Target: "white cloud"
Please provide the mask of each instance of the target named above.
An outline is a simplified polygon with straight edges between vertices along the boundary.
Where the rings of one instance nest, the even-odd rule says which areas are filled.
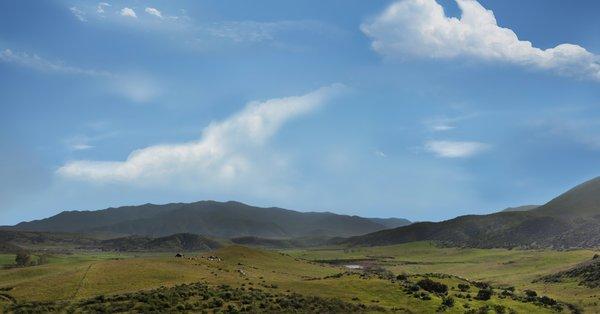
[[[72,7],[69,9],[76,18],[82,22],[83,22],[87,21],[86,16],[86,14],[82,11],[76,7]]]
[[[475,117],[479,114],[467,114],[463,115],[454,117],[440,116],[429,118],[423,121],[423,124],[430,130],[436,132],[440,132],[449,131],[455,129],[457,124],[462,121],[470,119]]]
[[[123,16],[128,17],[137,18],[137,16],[134,10],[130,8],[126,7],[120,10],[120,15]]]
[[[71,145],[70,148],[74,150],[87,150],[93,148],[94,146],[88,144],[80,143],[75,143]]]
[[[99,2],[96,8],[96,12],[99,14],[101,14],[105,13],[105,8],[112,6],[108,3],[104,2]]]
[[[149,7],[146,7],[145,10],[145,12],[151,15],[153,15],[161,19],[163,19],[162,13],[158,9]]]
[[[455,0],[463,13],[460,18],[446,16],[443,7],[434,0],[402,0],[394,3],[372,21],[361,24],[361,30],[373,40],[372,48],[382,55],[393,58],[401,58],[407,56],[437,58],[452,58],[464,56],[493,61],[500,61],[554,71],[560,74],[600,80],[600,57],[577,45],[571,44],[560,44],[553,48],[545,49],[535,48],[530,41],[520,40],[513,30],[499,26],[492,11],[486,9],[475,0]]]
[[[435,131],[448,131],[453,129],[456,127],[452,126],[443,124],[437,124],[439,125],[435,125],[431,126],[432,130]]]
[[[387,154],[384,152],[380,150],[375,150],[374,153],[377,157],[383,158],[387,158]]]
[[[100,133],[97,131],[103,129],[102,123],[96,122],[88,124],[88,129],[95,130],[94,133],[97,133],[91,136],[81,134],[72,136],[63,140],[64,144],[71,150],[78,151],[83,150],[87,150],[91,149],[95,147],[94,143],[100,141],[116,136],[119,133],[115,131],[108,132],[104,131]]]
[[[241,111],[225,120],[212,123],[205,128],[199,141],[177,144],[168,144],[151,146],[132,152],[125,161],[91,161],[85,160],[69,162],[57,170],[58,174],[67,178],[98,182],[120,182],[141,185],[163,184],[167,182],[190,182],[200,187],[220,186],[258,180],[275,174],[280,160],[261,155],[266,141],[274,135],[284,123],[290,119],[310,112],[327,102],[327,100],[342,90],[343,86],[337,84],[321,88],[306,95],[267,100],[263,102],[251,102]]]
[[[74,74],[98,77],[112,77],[113,75],[107,71],[101,71],[70,66],[63,62],[46,60],[35,54],[31,54],[20,52],[14,52],[9,49],[5,49],[0,52],[0,61],[27,67],[41,71],[58,72],[69,74]]]
[[[478,142],[458,141],[428,141],[425,145],[425,150],[436,155],[436,156],[446,158],[461,158],[470,157],[480,153],[488,149],[490,145],[483,143]]]
[[[35,54],[30,54],[22,52],[14,52],[9,49],[5,49],[0,52],[0,62],[10,63],[40,71],[45,72],[51,72],[75,75],[81,75],[101,79],[114,93],[127,98],[133,101],[142,103],[149,102],[155,99],[163,93],[161,86],[150,74],[130,73],[114,73],[107,71],[82,68],[68,65],[61,61],[51,61],[43,58]]]
[[[203,22],[195,21],[187,15],[186,11],[182,9],[177,13],[171,12],[154,7],[145,7],[144,12],[150,16],[143,15],[139,16],[133,8],[125,7],[117,11],[115,15],[105,15],[106,7],[111,5],[101,1],[96,7],[82,8],[83,12],[91,22],[100,23],[109,23],[120,26],[135,28],[146,31],[150,29],[165,34],[174,41],[202,50],[225,44],[271,44],[280,49],[298,49],[307,48],[311,45],[298,45],[291,40],[287,33],[306,32],[312,34],[329,36],[334,39],[343,36],[345,32],[334,26],[317,21],[309,20],[251,21],[253,20]],[[136,18],[136,23],[130,23],[121,16]],[[281,41],[282,37],[286,37],[286,42]]]

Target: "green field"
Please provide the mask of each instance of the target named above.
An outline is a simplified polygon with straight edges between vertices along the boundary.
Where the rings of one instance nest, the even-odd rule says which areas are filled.
[[[93,298],[99,295],[112,295],[199,282],[216,287],[222,284],[241,289],[254,289],[280,295],[297,294],[339,299],[345,302],[404,312],[434,312],[440,308],[443,299],[449,296],[454,300],[453,306],[444,309],[449,313],[461,313],[488,305],[490,313],[504,309],[507,314],[510,309],[519,313],[538,313],[553,312],[553,308],[502,296],[503,287],[514,286],[516,295],[522,295],[525,289],[535,290],[540,296],[545,295],[564,303],[575,304],[589,313],[600,312],[598,302],[600,290],[581,287],[575,282],[546,284],[531,282],[540,276],[562,270],[590,258],[595,253],[589,250],[551,251],[442,248],[426,241],[393,246],[345,249],[331,248],[292,250],[279,252],[231,246],[210,253],[191,253],[182,258],[169,254],[82,253],[52,256],[48,265],[0,269],[0,291],[10,297],[0,299],[5,306],[11,305],[13,298],[18,303],[33,301],[71,301]],[[418,295],[406,291],[425,276],[447,285],[449,291],[445,294],[428,293],[421,289]],[[473,281],[487,281],[492,285],[494,294],[489,301],[475,300],[479,289],[473,285]],[[0,255],[0,263],[5,265],[13,263],[14,255]],[[369,271],[347,269],[344,264],[359,264],[367,267]],[[458,284],[470,284],[470,289],[464,293],[458,289]],[[397,279],[398,274],[407,274],[407,278]],[[472,298],[461,298],[468,293]],[[563,305],[564,312],[570,311]]]

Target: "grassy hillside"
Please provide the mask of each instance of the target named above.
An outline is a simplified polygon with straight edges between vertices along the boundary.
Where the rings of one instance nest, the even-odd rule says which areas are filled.
[[[157,237],[178,233],[193,233],[222,238],[253,236],[267,238],[284,238],[313,236],[349,236],[367,233],[406,223],[408,221],[395,219],[373,219],[322,212],[300,212],[278,208],[264,208],[251,206],[237,202],[202,201],[188,204],[181,203],[158,205],[149,204],[138,206],[130,206],[94,211],[76,211],[64,212],[50,218],[17,224],[14,228],[19,230],[94,233],[125,235],[137,235]]]
[[[539,281],[549,282],[549,283],[569,281],[571,279],[577,280],[579,284],[591,288],[600,288],[600,254],[596,254],[590,261],[586,261],[571,268],[560,272],[542,277]]]
[[[546,282],[538,280],[547,275],[571,269],[584,261],[588,261],[599,251],[585,250],[557,251],[553,250],[484,249],[470,248],[441,247],[431,242],[415,242],[397,245],[369,247],[308,249],[289,250],[285,253],[304,259],[332,263],[339,265],[351,264],[370,265],[378,265],[395,273],[405,273],[411,275],[434,273],[450,274],[474,281],[488,282],[494,286],[505,287],[513,286],[522,291],[529,289],[578,306],[592,313],[600,312],[600,291],[597,287],[591,288],[579,284],[581,279],[570,280],[566,278],[560,282]]]
[[[503,309],[507,314],[511,310],[521,313],[550,313],[558,306],[568,311],[568,303],[576,303],[587,309],[592,309],[582,287],[557,282],[555,290],[542,290],[539,285],[530,283],[528,278],[518,279],[527,271],[520,262],[502,264],[513,259],[540,260],[534,267],[539,267],[538,273],[550,272],[577,263],[589,257],[590,251],[555,252],[541,251],[476,250],[457,253],[448,248],[438,248],[426,242],[401,246],[371,248],[358,251],[345,251],[341,249],[299,250],[283,253],[251,249],[240,246],[228,246],[213,252],[187,255],[181,259],[169,254],[80,254],[53,256],[47,265],[0,270],[0,292],[7,296],[3,302],[8,307],[26,308],[33,306],[30,301],[50,301],[49,306],[81,306],[85,304],[110,308],[114,306],[140,306],[139,297],[155,300],[156,294],[171,295],[175,286],[182,284],[193,284],[184,288],[193,296],[197,290],[210,290],[211,295],[220,293],[219,286],[228,284],[231,293],[237,295],[232,302],[239,306],[238,301],[248,290],[266,294],[264,306],[280,305],[282,299],[294,299],[293,294],[299,294],[297,302],[316,296],[327,299],[340,299],[331,304],[349,303],[353,306],[379,307],[383,309],[427,313],[443,309],[450,313],[462,313],[469,309]],[[483,277],[496,275],[504,281],[490,280],[492,296],[489,300],[476,299],[480,290],[489,289],[477,284],[481,269]],[[447,292],[428,291],[426,286],[419,286],[420,281],[428,279],[446,286]],[[366,269],[352,270],[326,260],[340,259],[365,265]],[[184,306],[202,306],[206,302],[183,295],[176,301]],[[526,301],[525,289],[535,289],[540,295],[534,299]],[[544,303],[543,294],[558,302],[552,305]],[[458,284],[469,285],[468,292],[461,291]],[[488,267],[496,260],[505,267]],[[455,272],[453,267],[459,263],[467,263]],[[549,260],[552,266],[543,266],[541,260]],[[160,306],[178,306],[170,301]],[[516,286],[514,291],[507,291],[509,284]],[[513,277],[502,276],[512,269]],[[228,301],[223,299],[222,309],[226,309]],[[442,305],[451,302],[452,306]]]

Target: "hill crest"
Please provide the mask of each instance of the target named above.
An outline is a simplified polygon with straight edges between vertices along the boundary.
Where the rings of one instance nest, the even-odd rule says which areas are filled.
[[[385,229],[390,226],[410,222],[406,220],[394,219],[374,219],[323,212],[301,212],[275,207],[257,207],[234,201],[223,202],[211,201],[201,201],[192,203],[172,203],[163,205],[147,204],[136,206],[126,206],[93,211],[66,211],[48,218],[20,223],[10,228],[19,230],[84,233],[101,233],[124,236],[131,235],[158,237],[181,233],[203,234],[211,237],[226,238],[253,236],[267,238],[287,238],[313,236],[333,237],[340,236],[344,237],[368,233]]]

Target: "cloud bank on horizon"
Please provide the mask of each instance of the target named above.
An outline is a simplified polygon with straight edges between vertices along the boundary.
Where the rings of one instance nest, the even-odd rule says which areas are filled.
[[[462,12],[460,18],[446,16],[443,7],[434,0],[402,0],[394,3],[371,21],[362,24],[361,29],[372,41],[372,48],[381,55],[393,59],[411,57],[441,59],[447,59],[459,57],[470,57],[490,61],[498,61],[545,70],[550,70],[563,75],[600,81],[600,56],[592,53],[578,45],[566,43],[547,49],[536,48],[530,41],[521,40],[513,30],[499,26],[493,12],[485,8],[476,0],[455,0]]]
[[[344,90],[344,86],[340,84],[320,88],[305,95],[271,99],[263,102],[251,102],[241,111],[222,121],[212,123],[204,129],[201,138],[197,141],[187,143],[156,145],[137,150],[131,153],[125,161],[91,161],[87,160],[71,161],[58,169],[57,173],[66,178],[97,182],[119,182],[143,185],[153,185],[183,178],[206,184],[235,184],[253,175],[264,176],[275,168],[259,170],[255,169],[260,161],[251,159],[257,150],[261,150],[266,142],[270,138],[290,119],[310,113]],[[276,167],[278,161],[274,161],[268,167]]]

